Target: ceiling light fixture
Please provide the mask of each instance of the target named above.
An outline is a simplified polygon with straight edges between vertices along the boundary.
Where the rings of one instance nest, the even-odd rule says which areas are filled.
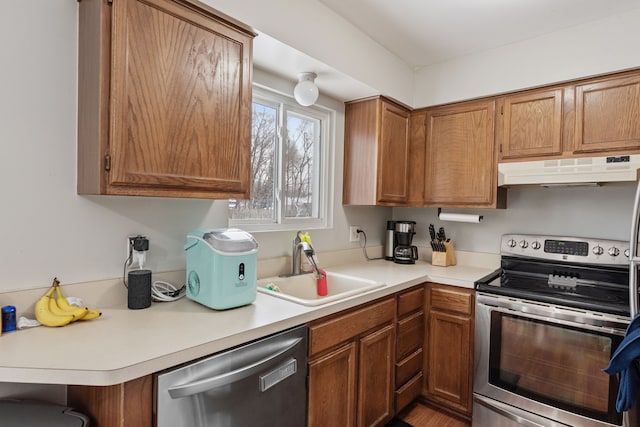
[[[303,106],[312,106],[317,100],[319,95],[319,91],[314,81],[317,76],[317,74],[313,72],[303,72],[298,75],[298,82],[294,89],[294,97],[299,104]]]

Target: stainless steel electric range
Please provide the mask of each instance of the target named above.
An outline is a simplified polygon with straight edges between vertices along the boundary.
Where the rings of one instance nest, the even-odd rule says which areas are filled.
[[[473,427],[532,426],[578,426],[582,427],[637,426],[637,410],[621,414],[616,412],[616,398],[620,379],[603,372],[615,350],[622,340],[629,321],[629,242],[582,238],[509,234],[501,238],[501,268],[476,283],[476,312]]]

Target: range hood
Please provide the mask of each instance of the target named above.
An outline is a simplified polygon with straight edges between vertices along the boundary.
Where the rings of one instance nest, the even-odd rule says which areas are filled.
[[[596,185],[617,182],[634,182],[638,180],[638,172],[640,168],[640,155],[623,155],[619,156],[594,157],[505,163],[498,163],[498,185],[502,187],[520,185],[563,186],[582,185]]]

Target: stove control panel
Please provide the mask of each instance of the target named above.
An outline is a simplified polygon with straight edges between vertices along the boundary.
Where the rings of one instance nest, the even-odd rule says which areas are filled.
[[[629,242],[625,241],[589,238],[553,236],[511,234],[502,235],[501,246],[501,255],[514,256],[571,262],[576,263],[604,265],[624,265],[629,263]]]

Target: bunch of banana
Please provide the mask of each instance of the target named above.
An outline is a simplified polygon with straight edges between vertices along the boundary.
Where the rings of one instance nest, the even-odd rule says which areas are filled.
[[[35,316],[39,323],[46,326],[55,327],[64,326],[77,320],[91,320],[101,316],[101,311],[94,309],[89,309],[85,307],[78,307],[70,304],[64,296],[59,285],[59,280],[54,278],[52,285],[49,289],[35,304]]]

